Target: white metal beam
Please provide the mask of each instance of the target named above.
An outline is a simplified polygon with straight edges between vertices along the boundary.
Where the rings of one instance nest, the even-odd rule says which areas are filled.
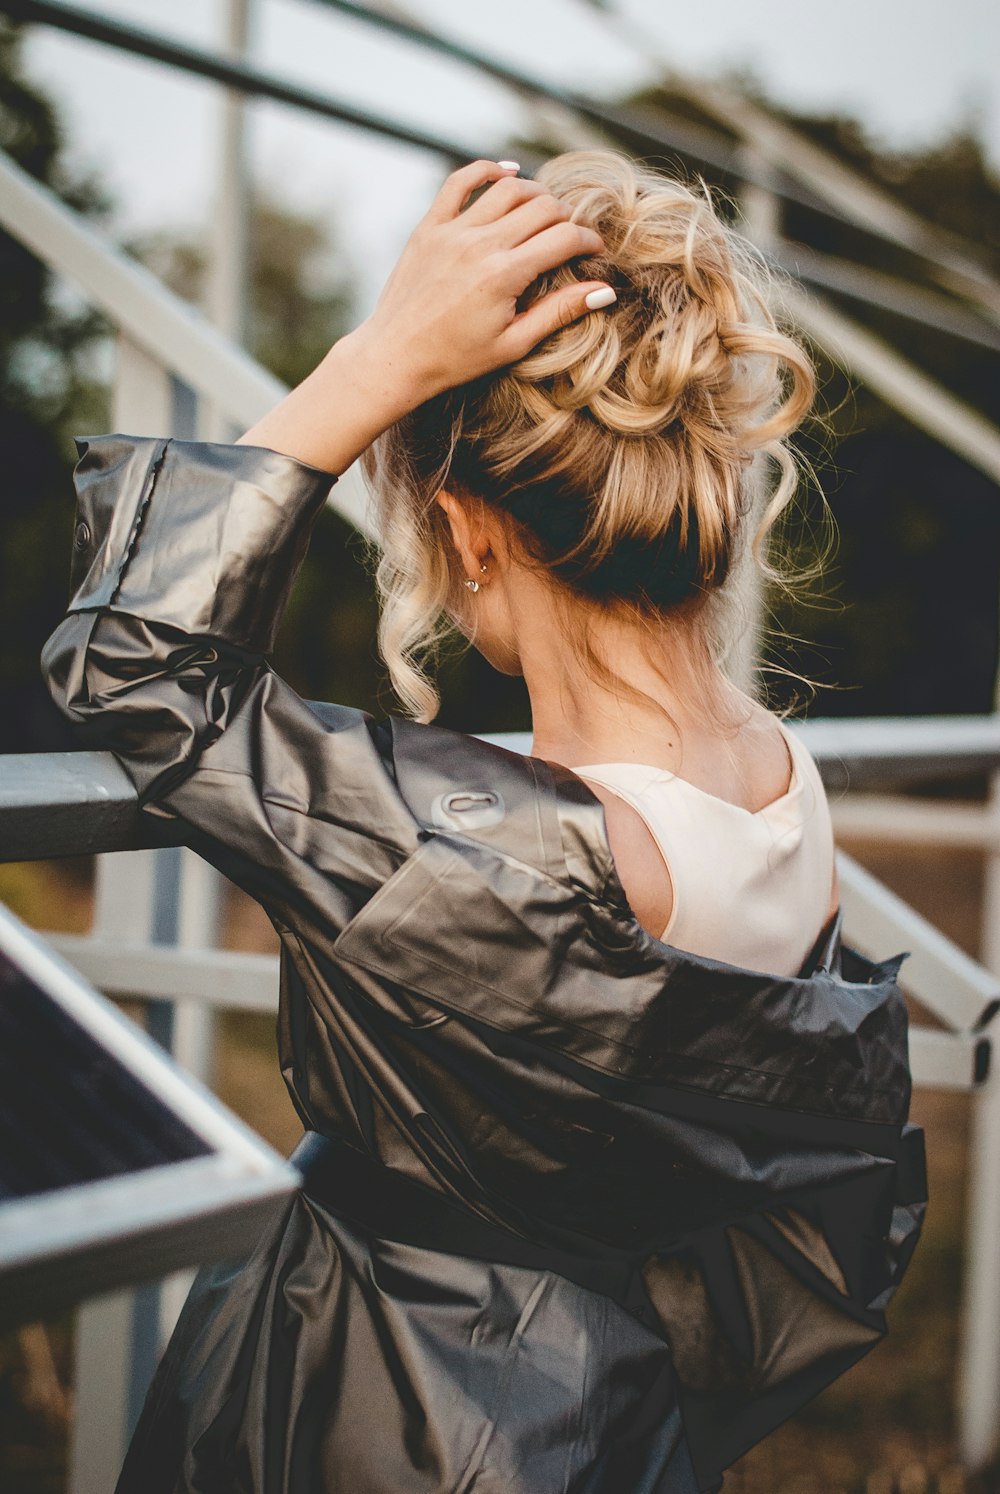
[[[74,1356],[76,1377],[67,1481],[69,1494],[95,1494],[95,1490],[113,1490],[128,1445],[129,1431],[127,1420],[130,1401],[131,1356],[129,1352],[133,1330],[134,1290],[125,1289],[85,1301],[75,1315]]]
[[[938,761],[956,766],[961,759],[986,761],[1000,754],[1000,717],[994,713],[919,717],[893,716],[858,718],[817,718],[805,721],[793,721],[788,724],[800,735],[815,758],[825,764],[841,761],[884,761],[903,766],[908,761]]]
[[[247,288],[250,251],[250,181],[247,145],[247,99],[232,88],[225,88],[216,102],[221,111],[216,174],[216,199],[209,226],[209,251],[207,260],[204,308],[211,322],[236,346],[244,345],[247,319]],[[224,47],[236,60],[245,61],[249,49],[252,0],[228,0],[224,12]],[[226,441],[233,438],[231,417],[207,400],[201,400],[199,411],[199,436],[205,440]]]
[[[59,198],[0,151],[0,225],[53,270],[79,285],[129,341],[210,401],[235,424],[248,429],[286,393],[286,386],[215,329],[204,315],[167,289],[150,271],[122,251],[112,240],[61,202]],[[331,493],[331,505],[363,533],[370,533],[366,490],[357,465],[341,476]]]
[[[967,1200],[961,1328],[959,1343],[956,1403],[959,1450],[965,1463],[979,1469],[992,1458],[1000,1441],[1000,1271],[998,1265],[998,1241],[1000,1237],[1000,1074],[994,1073],[973,1101],[968,1149]],[[995,851],[985,856],[980,953],[984,965],[1000,974],[1000,852]],[[987,813],[1000,816],[1000,773],[991,773]],[[1000,711],[1000,677],[994,687],[994,708]]]
[[[959,1455],[967,1467],[980,1468],[994,1456],[1000,1430],[1000,1405],[997,1398],[1000,1381],[1000,1265],[998,1249],[1000,1233],[1000,1066],[995,1066],[987,1082],[974,1096],[968,1145],[969,1169],[966,1197],[964,1272],[956,1390]]]
[[[131,1431],[133,1408],[130,1392],[135,1368],[133,1355],[137,1293],[131,1288],[84,1302],[77,1311],[74,1350],[76,1392],[68,1453],[68,1494],[93,1494],[94,1489],[113,1489],[125,1455]],[[107,854],[98,858],[94,926],[100,939],[117,950],[148,945],[153,933],[155,863],[156,851]]]
[[[912,422],[1000,484],[1000,431],[994,423],[967,404],[898,353],[892,346],[854,321],[818,296],[787,282],[780,288],[779,298],[793,321],[829,355]]]
[[[119,331],[116,341],[112,410],[112,423],[115,429],[137,435],[161,435],[172,432],[174,415],[171,379],[161,359],[140,343]]]
[[[982,1079],[982,1069],[988,1065],[991,1055],[991,1040],[982,1034],[957,1033],[912,1024],[909,1030],[909,1053],[913,1084],[924,1087],[954,1089],[968,1092]]]
[[[959,1032],[972,1029],[994,1012],[1000,991],[1000,978],[976,962],[921,915],[843,851],[837,853],[845,940],[869,958],[882,959],[905,950],[910,953],[900,972],[901,983],[948,1027]]]
[[[47,932],[46,940],[78,969],[94,986],[110,994],[175,1001],[196,1000],[211,1008],[272,1013],[278,1009],[278,961],[276,956],[216,949],[156,945],[149,943],[128,944],[118,939]]]
[[[853,793],[831,798],[830,807],[835,836],[861,841],[905,845],[959,847],[976,850],[1000,849],[1000,818],[984,803],[961,800],[938,800],[913,796],[867,793]]]

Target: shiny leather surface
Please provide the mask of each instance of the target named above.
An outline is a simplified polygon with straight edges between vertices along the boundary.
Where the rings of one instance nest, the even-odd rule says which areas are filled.
[[[637,1259],[657,1320],[645,1324],[612,1299],[548,1270],[482,1260],[365,1234],[302,1190],[247,1261],[202,1270],[161,1365],[119,1484],[119,1494],[513,1491],[520,1494],[678,1494],[716,1487],[722,1469],[883,1337],[886,1308],[917,1240],[926,1199],[921,1131],[907,1122],[910,1090],[898,956],[874,965],[844,946],[835,919],[798,978],[778,978],[685,954],[646,935],[630,912],[609,851],[600,802],[572,771],[439,728],[301,700],[268,668],[265,655],[331,477],[264,449],[108,436],[81,445],[75,599],[43,655],[53,694],[88,744],[114,749],[137,785],[147,814],[181,821],[188,843],[262,902],[282,939],[279,1062],[304,1128],[341,1139],[464,1208],[543,1247],[626,1250]]]

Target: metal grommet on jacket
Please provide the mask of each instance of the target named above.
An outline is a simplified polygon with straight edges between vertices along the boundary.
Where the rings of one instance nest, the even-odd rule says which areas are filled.
[[[504,819],[506,811],[502,797],[497,790],[489,789],[457,789],[440,794],[432,801],[431,812],[432,822],[442,828],[462,830],[482,829],[499,823]]]

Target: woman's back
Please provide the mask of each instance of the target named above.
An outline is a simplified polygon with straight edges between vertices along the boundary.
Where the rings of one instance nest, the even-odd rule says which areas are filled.
[[[770,796],[756,792],[761,784],[774,783],[773,758],[765,752],[755,751],[749,790],[739,796],[761,804],[754,810],[664,768],[626,761],[595,762],[574,767],[604,802],[610,841],[622,883],[644,928],[664,942],[701,956],[776,974],[797,974],[836,903],[833,832],[824,787],[814,760],[802,741],[781,722],[774,722],[785,746],[784,789]],[[718,775],[708,774],[705,781],[718,782]]]

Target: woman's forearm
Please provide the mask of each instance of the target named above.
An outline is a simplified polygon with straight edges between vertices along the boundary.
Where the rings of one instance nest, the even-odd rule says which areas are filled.
[[[389,349],[375,340],[363,326],[338,341],[317,367],[276,406],[241,437],[238,443],[266,447],[336,475],[344,472],[378,435],[429,396],[431,391],[402,359],[394,359]]]

